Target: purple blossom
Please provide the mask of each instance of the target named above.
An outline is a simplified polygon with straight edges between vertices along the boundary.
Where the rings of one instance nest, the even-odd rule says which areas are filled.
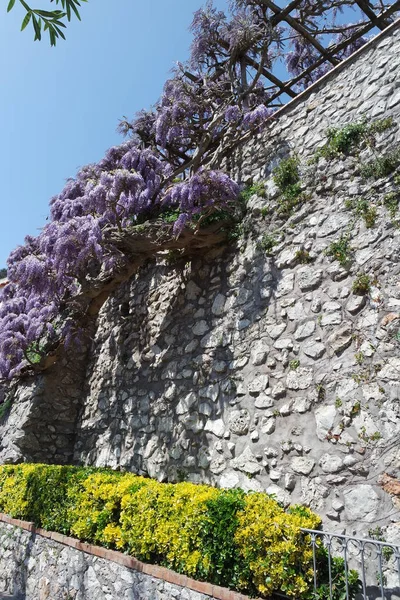
[[[246,113],[243,119],[243,125],[244,129],[256,129],[259,131],[261,131],[267,120],[273,113],[273,111],[265,106],[261,104],[254,109]]]
[[[227,107],[225,111],[225,120],[230,123],[236,122],[240,120],[242,113],[239,108],[239,107],[235,105],[232,105]]]
[[[264,127],[272,113],[267,103],[274,93],[264,69],[272,69],[275,61],[285,63],[289,74],[301,78],[297,85],[301,90],[332,67],[325,61],[307,77],[301,75],[321,56],[314,46],[284,22],[271,28],[270,13],[261,0],[231,0],[231,14],[229,18],[208,0],[206,6],[195,13],[192,25],[193,40],[189,64],[179,64],[165,85],[160,99],[151,110],[139,112],[131,123],[122,121],[121,130],[131,136],[127,141],[108,150],[103,159],[80,169],[75,178],[68,180],[63,190],[50,201],[50,220],[37,237],[27,237],[24,244],[12,252],[7,262],[9,283],[0,291],[0,378],[9,378],[19,374],[35,359],[62,340],[67,344],[79,342],[80,336],[76,315],[82,309],[79,295],[99,274],[111,277],[130,260],[113,244],[111,233],[158,216],[171,207],[180,213],[174,225],[173,234],[179,236],[188,224],[218,209],[233,210],[240,189],[227,175],[208,166],[218,164],[219,150],[239,141],[243,131],[258,132]],[[303,0],[298,7],[298,15],[304,25],[323,43],[339,43],[352,36],[360,24],[355,24],[335,37],[335,23],[337,8],[357,5],[353,0],[344,0],[333,4],[325,0]],[[367,40],[361,38],[336,54],[338,59],[344,59]],[[327,25],[333,27],[331,39],[317,33]],[[257,70],[257,60],[262,68]]]

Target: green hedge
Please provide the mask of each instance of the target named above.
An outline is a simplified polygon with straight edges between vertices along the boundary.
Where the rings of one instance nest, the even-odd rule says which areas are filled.
[[[309,542],[301,532],[300,527],[316,529],[320,526],[320,518],[305,507],[291,506],[286,510],[273,498],[264,493],[245,493],[241,490],[225,490],[191,483],[165,484],[131,474],[91,468],[23,464],[14,466],[0,466],[0,510],[16,518],[32,521],[38,526],[129,553],[144,561],[160,564],[190,576],[251,594],[267,596],[276,590],[294,598],[313,598],[312,552]],[[334,575],[334,598],[339,600],[344,592],[343,561],[335,559],[333,567]],[[318,552],[319,571],[324,574],[317,597],[325,598],[326,582],[326,557],[322,547]],[[353,573],[351,587],[352,596],[357,589],[357,574]]]

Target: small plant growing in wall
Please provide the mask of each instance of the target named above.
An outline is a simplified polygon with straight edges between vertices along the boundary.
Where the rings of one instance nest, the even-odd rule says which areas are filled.
[[[361,403],[358,401],[356,401],[353,405],[350,411],[350,416],[353,418],[359,414],[361,410]]]
[[[300,249],[296,252],[295,257],[296,261],[301,264],[308,264],[314,261],[313,260],[313,259],[308,251],[303,249]]]
[[[325,387],[321,384],[317,384],[316,386],[317,398],[318,402],[324,402],[326,398],[326,391]]]
[[[315,154],[314,163],[320,156],[328,160],[347,155],[356,152],[362,143],[372,146],[375,145],[376,134],[381,133],[394,126],[394,122],[392,117],[374,121],[369,124],[366,118],[358,122],[348,124],[342,127],[332,127],[327,130],[327,140],[326,144],[317,150]]]
[[[267,233],[265,233],[259,241],[257,245],[260,249],[264,250],[267,256],[272,256],[274,247],[278,244],[278,242],[275,236],[271,234]]]
[[[289,216],[297,206],[301,203],[304,198],[301,188],[300,173],[299,168],[300,162],[298,156],[291,156],[282,160],[273,172],[273,180],[280,192],[280,196],[278,200],[278,212],[284,216]]]
[[[362,351],[358,351],[360,352],[355,353],[355,359],[357,363],[357,364],[361,365],[364,361],[364,355]]]
[[[371,289],[371,279],[369,275],[364,273],[359,273],[354,281],[353,280],[352,289],[353,293],[357,295],[365,295],[369,293]]]
[[[400,144],[393,149],[382,154],[373,160],[360,167],[360,175],[365,178],[370,178],[377,179],[388,176],[394,172],[400,165]]]
[[[374,442],[378,441],[382,438],[382,434],[378,431],[376,431],[373,433],[369,435],[367,434],[365,425],[360,428],[360,434],[359,432],[358,437],[362,440],[367,443],[370,442]]]
[[[350,238],[349,234],[342,234],[338,240],[332,242],[325,252],[328,257],[332,257],[339,262],[342,267],[347,267],[351,259],[352,249],[350,243]]]
[[[362,218],[367,228],[372,228],[376,225],[377,212],[377,208],[370,201],[365,198],[357,198],[355,199],[347,200],[345,204],[347,208],[351,209],[355,215]]]
[[[400,190],[396,190],[389,193],[384,196],[383,203],[388,212],[391,219],[394,220],[396,217],[398,211],[400,199]]]
[[[298,359],[294,359],[289,362],[289,368],[292,370],[296,370],[298,369],[300,365],[300,361]]]
[[[358,146],[366,132],[367,128],[366,120],[356,123],[352,123],[340,128],[331,127],[327,131],[327,138],[328,140],[324,147],[319,152],[320,156],[327,158],[333,158],[341,154],[348,154]]]
[[[264,182],[260,181],[249,185],[246,185],[240,193],[240,200],[246,204],[254,194],[262,198],[264,198],[266,194],[265,186]]]

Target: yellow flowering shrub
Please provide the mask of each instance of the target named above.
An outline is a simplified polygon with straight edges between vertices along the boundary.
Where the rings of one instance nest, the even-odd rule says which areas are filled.
[[[307,536],[301,533],[301,528],[317,529],[320,525],[320,518],[308,509],[300,506],[294,506],[285,511],[276,500],[264,493],[246,493],[241,490],[222,490],[208,486],[189,483],[167,484],[131,474],[102,469],[66,466],[21,464],[14,466],[0,466],[0,510],[14,517],[33,521],[39,526],[127,552],[138,558],[167,566],[187,575],[267,598],[274,592],[281,592],[292,598],[311,599],[313,595],[312,551]],[[333,600],[339,600],[344,589],[343,566],[339,561],[336,566],[338,585]],[[326,556],[319,551],[318,564],[326,579]],[[350,590],[357,590],[357,573]]]
[[[28,500],[27,496],[29,476],[35,469],[35,465],[21,464],[23,465],[10,465],[2,466],[0,472],[0,507],[1,511],[13,517],[18,518],[26,513],[28,506]]]
[[[121,523],[122,529],[122,539],[132,553],[147,560],[153,559],[160,555],[164,557],[163,564],[190,575],[194,575],[199,571],[207,568],[206,560],[201,551],[201,530],[207,517],[207,501],[216,497],[219,493],[217,489],[202,485],[196,485],[188,483],[168,484],[161,485],[155,482],[143,487],[133,496],[124,496],[122,503]]]
[[[120,529],[119,525],[121,510],[121,502],[123,497],[132,493],[141,486],[147,484],[150,480],[128,473],[123,474],[118,472],[107,471],[109,472],[98,472],[91,474],[81,482],[80,488],[71,489],[68,493],[71,504],[68,514],[71,525],[71,533],[80,539],[88,540],[107,545],[122,547],[117,541],[120,537]]]
[[[289,596],[300,597],[310,588],[313,579],[312,560],[312,550],[310,545],[304,543],[304,537],[299,528],[317,529],[321,523],[321,519],[305,507],[292,507],[286,512],[275,500],[263,493],[255,493],[246,495],[244,508],[238,515],[238,526],[235,536],[238,551],[243,557],[252,575],[252,580],[259,593],[269,596],[274,590],[279,590]],[[240,583],[245,587],[248,582],[244,581]]]

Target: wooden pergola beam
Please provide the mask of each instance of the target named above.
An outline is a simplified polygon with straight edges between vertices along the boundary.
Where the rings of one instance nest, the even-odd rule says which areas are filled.
[[[297,76],[287,81],[282,81],[267,69],[263,67],[261,71],[263,76],[280,90],[270,97],[267,106],[283,94],[287,94],[291,99],[299,95],[293,88],[297,83],[309,75],[328,60],[334,67],[341,62],[336,55],[376,26],[383,31],[392,21],[391,16],[400,9],[400,0],[396,0],[394,4],[379,14],[372,9],[368,0],[356,0],[357,4],[367,17],[369,21],[346,39],[339,43],[326,48],[322,46],[302,24],[289,14],[299,6],[302,0],[292,0],[283,10],[271,0],[259,0],[274,13],[270,20],[271,25],[275,26],[284,21],[315,47],[321,55],[316,61]],[[245,60],[248,66],[258,71],[260,65],[256,60],[246,55]],[[186,71],[187,76],[194,81],[198,79],[195,76]],[[229,49],[226,44],[225,50]]]
[[[283,11],[271,0],[260,0],[264,5],[271,9],[279,20],[279,22],[284,21],[286,22],[303,37],[313,46],[319,51],[322,56],[334,65],[338,64],[339,61],[333,58],[327,50],[316,40],[299,21],[292,17],[288,14],[283,14]]]
[[[384,21],[380,20],[373,9],[373,8],[368,0],[356,0],[356,2],[360,9],[361,9],[371,22],[375,23],[378,28],[382,30],[386,28],[390,24],[391,20],[386,20]]]
[[[271,17],[270,21],[272,26],[276,25],[280,22],[288,15],[299,6],[302,0],[293,0],[284,8],[280,9],[280,10],[279,14],[275,14]]]
[[[370,21],[351,36],[345,40],[332,46],[328,49],[331,54],[334,55],[343,50],[350,44],[358,39],[375,27],[377,25]],[[283,83],[284,86],[291,88],[305,77],[313,72],[317,68],[327,60],[323,57],[321,57],[297,76]],[[384,20],[399,10],[400,10],[400,0],[396,0],[394,4],[381,14],[377,16],[378,21]],[[271,102],[280,96],[282,92],[280,92],[273,95],[269,100]]]

